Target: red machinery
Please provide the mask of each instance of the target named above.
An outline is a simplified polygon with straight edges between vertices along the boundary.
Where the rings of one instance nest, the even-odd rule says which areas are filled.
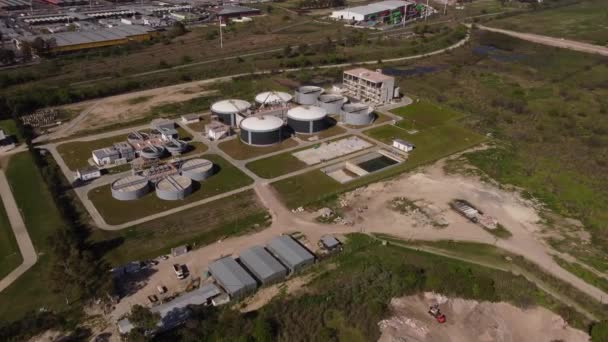
[[[440,311],[439,306],[438,304],[435,304],[431,306],[429,310],[429,314],[434,317],[437,321],[438,323],[442,324],[446,322],[446,316]]]

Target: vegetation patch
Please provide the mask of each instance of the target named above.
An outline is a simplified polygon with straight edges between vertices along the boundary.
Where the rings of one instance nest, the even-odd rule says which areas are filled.
[[[253,191],[249,190],[226,198],[188,209],[148,222],[118,231],[94,230],[91,239],[104,255],[107,261],[116,266],[135,260],[145,260],[169,253],[171,248],[186,244],[194,248],[206,245],[221,239],[231,236],[251,233],[256,230],[266,227],[270,222],[270,218],[264,208],[259,204]]]
[[[271,153],[294,147],[299,144],[293,138],[286,139],[279,143],[271,146],[262,147],[252,146],[244,143],[237,137],[236,138],[219,143],[218,147],[233,158],[239,160],[244,160],[262,156]]]
[[[604,291],[608,292],[608,279],[596,274],[583,266],[576,262],[569,262],[559,257],[554,255],[553,257],[556,262],[562,267],[571,273],[575,275],[583,280],[589,284],[594,286]]]
[[[20,265],[23,260],[16,241],[2,201],[0,199],[0,279],[4,278],[8,274],[18,266]]]

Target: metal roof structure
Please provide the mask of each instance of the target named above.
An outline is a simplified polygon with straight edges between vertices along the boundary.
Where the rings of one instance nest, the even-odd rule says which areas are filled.
[[[363,68],[356,68],[348,70],[344,71],[344,75],[345,74],[353,76],[375,83],[377,83],[392,79],[394,77],[385,75],[380,72],[367,69]]]
[[[406,141],[402,139],[394,139],[393,141],[405,146],[414,147],[416,146],[413,143]]]
[[[411,4],[411,2],[405,1],[390,0],[383,1],[366,5],[349,8],[341,11],[346,11],[362,15],[368,15],[386,11],[394,10]]]
[[[289,94],[284,92],[272,91],[267,92],[263,92],[255,96],[255,101],[260,104],[270,105],[275,104],[280,104],[285,103],[291,101],[293,97]]]
[[[161,318],[157,324],[157,331],[161,331],[173,328],[182,323],[187,319],[190,313],[186,308],[190,305],[200,305],[205,304],[211,299],[221,294],[220,288],[213,284],[206,284],[197,289],[180,296],[169,302],[151,308],[151,312],[160,314]],[[117,322],[120,333],[126,334],[136,327],[126,318],[125,318]]]
[[[283,120],[277,117],[269,115],[257,117],[249,117],[242,120],[240,124],[241,128],[246,130],[258,132],[262,132],[273,131],[279,129],[283,126]]]
[[[54,39],[55,43],[54,47],[60,47],[85,44],[125,39],[132,36],[146,34],[155,30],[149,27],[138,25],[123,25],[115,27],[100,29],[93,31],[62,32],[58,33],[39,36],[46,40]],[[36,38],[36,35],[32,40]]]
[[[237,297],[248,293],[254,291],[257,286],[256,281],[248,274],[246,270],[242,267],[231,257],[225,257],[215,261],[209,265],[209,272],[231,297]]]
[[[267,245],[268,249],[282,261],[290,270],[294,271],[303,265],[306,265],[314,262],[314,255],[312,254],[293,239],[292,237],[284,235],[284,236],[275,237]]]
[[[224,5],[221,10],[216,14],[221,15],[226,15],[245,14],[249,14],[258,13],[262,12],[259,9],[241,6],[228,5]]]
[[[320,107],[316,106],[312,106],[304,105],[305,106],[300,106],[289,109],[287,113],[287,117],[292,119],[299,120],[308,121],[319,120],[325,118],[327,114],[326,110]]]
[[[282,265],[266,250],[262,247],[258,246],[253,246],[241,252],[239,256],[240,261],[246,266],[249,271],[253,273],[258,280],[263,283],[267,283],[282,279],[287,273],[287,269]]]
[[[337,247],[340,245],[340,241],[338,241],[335,237],[331,236],[324,236],[322,237],[321,238],[321,242],[325,248],[332,249]]]
[[[211,111],[215,113],[229,114],[236,113],[240,113],[248,110],[252,106],[248,101],[237,99],[226,99],[228,100],[223,100],[213,103],[211,107]]]

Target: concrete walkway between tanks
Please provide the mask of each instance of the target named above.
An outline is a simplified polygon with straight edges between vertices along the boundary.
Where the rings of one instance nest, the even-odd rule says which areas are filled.
[[[580,52],[596,54],[604,56],[608,56],[608,47],[597,45],[566,39],[540,35],[536,34],[520,32],[508,30],[489,27],[481,25],[476,25],[479,29],[502,34],[535,43],[550,46],[572,50]]]
[[[9,286],[23,274],[31,268],[37,261],[37,255],[32,242],[12,193],[10,187],[3,170],[0,170],[0,196],[1,198],[21,254],[23,258],[22,264],[15,269],[0,281],[0,292]]]

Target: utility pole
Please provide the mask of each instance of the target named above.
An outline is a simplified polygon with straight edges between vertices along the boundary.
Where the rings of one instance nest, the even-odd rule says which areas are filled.
[[[426,22],[429,15],[429,0],[427,0],[426,6],[425,9],[425,22]]]
[[[220,39],[220,48],[223,49],[223,44],[222,27],[222,18],[223,17],[219,16],[219,23]]]
[[[448,0],[443,0],[445,1],[444,6],[444,17],[447,13],[447,8]]]

